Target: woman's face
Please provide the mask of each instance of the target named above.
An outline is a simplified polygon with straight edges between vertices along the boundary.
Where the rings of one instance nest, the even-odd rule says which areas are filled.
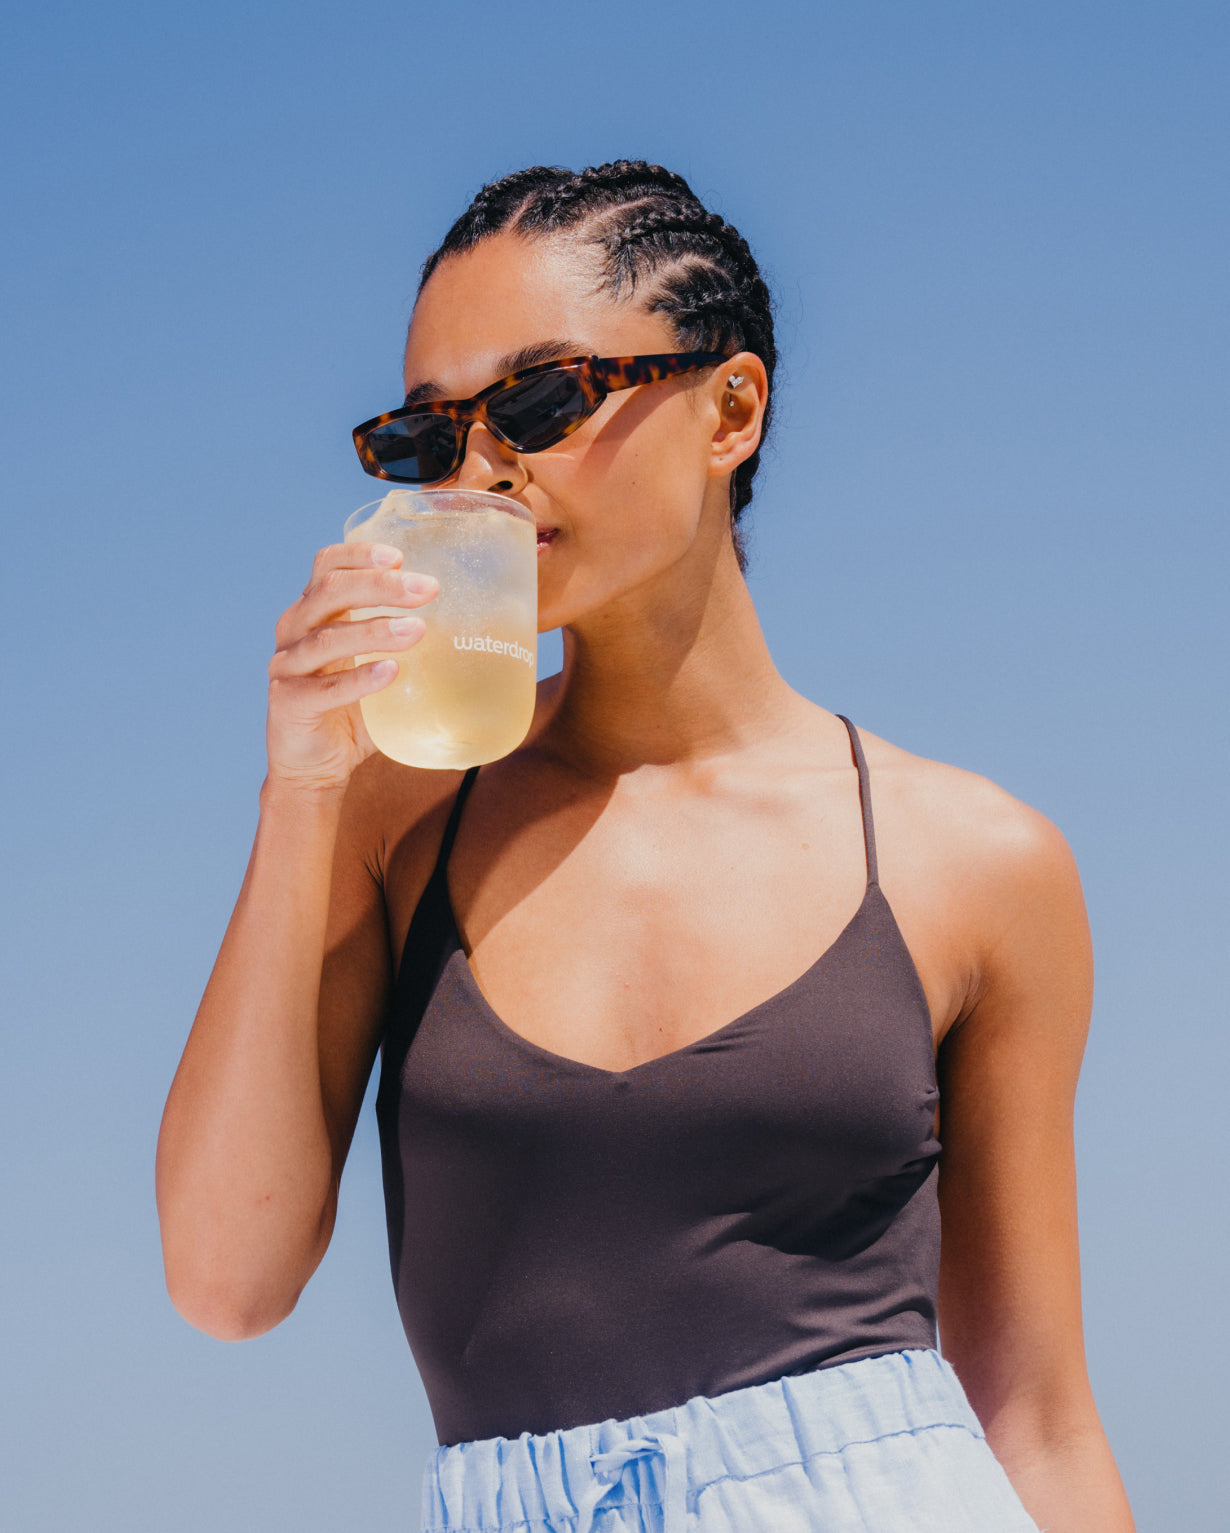
[[[521,454],[503,445],[479,422],[470,427],[465,460],[447,484],[508,494],[532,510],[539,529],[539,631],[575,623],[637,593],[659,600],[658,581],[678,577],[680,561],[710,576],[722,540],[731,559],[728,474],[748,453],[723,420],[727,368],[723,366],[614,393],[575,432],[542,452]],[[405,357],[406,392],[430,384],[432,398],[464,399],[518,368],[566,355],[619,356],[680,350],[666,320],[602,292],[592,253],[566,237],[529,241],[507,234],[490,237],[468,252],[443,259],[420,294],[410,326]]]

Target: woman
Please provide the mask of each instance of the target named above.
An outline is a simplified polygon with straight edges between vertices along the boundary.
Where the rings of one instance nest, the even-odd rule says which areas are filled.
[[[533,510],[539,529],[539,628],[564,630],[564,669],[542,684],[530,735],[512,755],[466,775],[406,769],[373,752],[356,704],[390,678],[358,653],[412,647],[436,587],[378,544],[322,549],[304,593],[280,619],[270,674],[268,767],[252,861],[168,1101],[157,1166],[168,1287],[181,1313],[214,1336],[256,1336],[288,1315],[330,1240],[340,1175],[374,1057],[383,1043],[380,1115],[395,1286],[442,1441],[424,1482],[424,1526],[436,1530],[644,1529],[1126,1533],[1133,1523],[1087,1382],[1081,1331],[1072,1141],[1072,1101],[1091,1006],[1090,939],[1067,844],[1048,821],[978,776],[912,756],[794,693],[773,669],[744,580],[740,528],[770,411],[775,352],[768,295],[745,241],[662,168],[625,162],[580,173],[535,167],[485,188],[426,265],[405,351],[406,406],[356,433],[367,468],[390,476],[504,493]],[[487,415],[490,386],[533,367],[532,383]],[[391,604],[407,616],[348,623],[350,609]]]

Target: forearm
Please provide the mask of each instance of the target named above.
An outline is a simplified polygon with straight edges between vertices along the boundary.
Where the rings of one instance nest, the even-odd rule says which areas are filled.
[[[1020,1499],[1042,1533],[1135,1533],[1135,1524],[1115,1461],[1103,1430],[1098,1424],[1066,1438],[1038,1441],[996,1441],[990,1432],[987,1439]]]
[[[289,1312],[328,1243],[336,1201],[334,1154],[322,1099],[317,1026],[317,1009],[341,794],[305,794],[270,789],[262,789],[260,819],[245,879],[168,1098],[158,1145],[157,1192],[168,1288],[181,1314],[212,1334],[234,1339],[268,1330]]]

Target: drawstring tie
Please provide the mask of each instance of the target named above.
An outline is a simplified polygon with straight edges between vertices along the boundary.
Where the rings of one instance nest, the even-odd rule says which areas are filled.
[[[683,1442],[674,1433],[660,1432],[630,1439],[611,1450],[591,1456],[590,1461],[596,1475],[609,1474],[615,1477],[604,1482],[596,1477],[578,1504],[578,1520],[576,1533],[591,1533],[597,1506],[618,1483],[623,1468],[632,1460],[660,1453],[665,1466],[664,1533],[686,1533],[686,1475]]]

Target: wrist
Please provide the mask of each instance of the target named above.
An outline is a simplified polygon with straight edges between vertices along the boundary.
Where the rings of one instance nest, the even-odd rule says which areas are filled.
[[[347,787],[346,783],[319,782],[271,773],[265,777],[259,792],[259,805],[262,814],[283,812],[333,815],[339,812]]]

